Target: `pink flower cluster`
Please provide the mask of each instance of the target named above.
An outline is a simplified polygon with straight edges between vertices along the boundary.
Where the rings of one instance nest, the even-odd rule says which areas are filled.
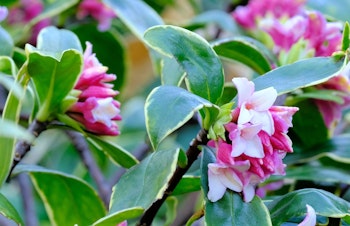
[[[41,13],[44,9],[44,5],[42,1],[40,0],[20,0],[19,5],[14,7],[10,8],[10,12],[8,18],[8,23],[13,24],[23,25],[26,24]],[[35,24],[32,29],[31,36],[29,40],[29,43],[35,44],[36,42],[37,35],[38,35],[41,29],[50,25],[52,20],[48,19],[44,19]]]
[[[115,80],[116,76],[112,74],[107,74],[107,67],[103,66],[92,52],[92,46],[88,41],[84,55],[84,64],[83,71],[74,89],[81,91],[78,102],[69,109],[68,115],[84,125],[86,130],[101,135],[118,135],[120,132],[115,120],[121,120],[120,111],[120,103],[113,98],[119,93],[112,89],[114,85],[107,83]]]
[[[255,186],[263,181],[273,174],[283,175],[285,166],[282,161],[286,153],[292,152],[292,143],[290,139],[287,135],[288,128],[292,126],[292,116],[299,109],[295,107],[272,106],[277,96],[276,90],[271,87],[260,91],[254,92],[254,83],[249,81],[245,78],[234,78],[233,81],[238,91],[238,106],[232,112],[232,121],[224,125],[226,133],[225,138],[219,138],[216,141],[212,140],[208,144],[217,147],[217,161],[208,165],[208,176],[209,186],[208,199],[214,202],[222,198],[227,188],[236,192],[242,192],[246,202],[251,201],[255,194]]]
[[[248,6],[240,6],[233,12],[233,16],[238,23],[244,28],[250,30],[255,29],[259,29],[263,30],[270,35],[273,40],[275,45],[274,50],[277,54],[282,50],[289,51],[292,46],[300,40],[305,40],[307,44],[306,49],[314,51],[314,56],[329,56],[334,52],[340,50],[340,46],[342,37],[341,31],[342,27],[341,23],[331,22],[327,22],[326,18],[320,13],[316,11],[308,11],[304,8],[305,0],[289,1],[291,0],[250,0]]]
[[[78,19],[82,19],[89,15],[90,15],[95,19],[98,21],[99,25],[98,24],[98,29],[101,31],[105,31],[109,29],[110,28],[112,19],[116,17],[116,15],[113,10],[107,7],[102,1],[98,0],[84,0],[80,3],[77,14]]]

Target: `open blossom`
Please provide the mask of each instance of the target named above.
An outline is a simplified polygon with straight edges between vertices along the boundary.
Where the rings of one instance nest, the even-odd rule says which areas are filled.
[[[100,0],[83,0],[80,4],[79,6],[77,15],[78,19],[82,19],[87,16],[90,15],[99,22],[98,28],[100,31],[104,31],[108,30],[111,25],[111,23],[112,19],[116,17],[116,15],[113,10],[109,8]]]
[[[292,126],[292,116],[299,109],[295,107],[272,106],[277,96],[277,92],[272,88],[268,88],[260,91],[254,92],[254,84],[245,78],[234,78],[233,81],[237,88],[238,92],[238,107],[232,111],[232,121],[224,125],[226,132],[226,137],[210,141],[209,145],[213,146],[217,148],[217,161],[208,165],[208,178],[209,186],[208,199],[214,202],[221,199],[227,189],[237,192],[242,192],[245,201],[248,202],[252,200],[255,194],[255,187],[273,174],[283,175],[285,166],[282,161],[286,154],[293,151],[291,141],[287,135],[288,128]]]
[[[18,5],[9,9],[10,13],[9,11],[8,22],[11,24],[22,25],[26,24],[41,13],[42,13],[44,9],[44,5],[42,1],[40,0],[21,0]],[[36,41],[37,35],[39,34],[40,30],[50,25],[52,20],[48,19],[44,19],[42,20],[41,20],[33,26],[29,43],[35,43]]]
[[[106,73],[107,67],[103,66],[92,52],[92,45],[88,42],[86,42],[87,47],[84,53],[84,64],[83,71],[74,89],[81,91],[79,96],[78,102],[73,105],[69,110],[68,114],[75,119],[84,125],[86,130],[101,135],[119,135],[119,129],[115,121],[117,120],[121,120],[120,111],[120,103],[113,98],[119,93],[112,89],[114,85],[107,83],[116,79],[115,75]]]

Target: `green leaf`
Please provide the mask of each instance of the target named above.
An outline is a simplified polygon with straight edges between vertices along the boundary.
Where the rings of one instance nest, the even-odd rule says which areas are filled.
[[[341,69],[343,65],[343,61],[334,61],[334,59],[330,57],[315,57],[317,58],[312,58],[298,61],[298,62],[277,68],[253,80],[255,84],[255,89],[256,91],[264,89],[270,87],[274,87],[279,94],[287,93],[298,89],[314,85],[319,84],[326,81],[333,76],[337,75],[337,74]]]
[[[345,170],[340,168],[321,166],[316,166],[302,165],[302,166],[287,168],[286,173],[286,175],[280,177],[280,179],[290,179],[299,180],[318,181],[326,183],[326,182],[335,183],[343,183],[350,184],[350,177],[349,172]],[[278,178],[277,176],[276,179]]]
[[[268,58],[271,54],[262,44],[255,40],[251,38],[247,37],[236,37],[236,38],[221,40],[217,42],[213,43],[213,48],[218,55],[225,58],[234,60],[242,63],[246,65],[251,68],[259,74],[264,74],[271,70],[271,67]]]
[[[336,162],[335,166],[336,165],[345,164],[350,164],[350,149],[349,151],[350,143],[350,134],[343,134],[334,137],[310,149],[302,149],[301,152],[295,153],[291,155],[287,155],[284,162],[287,164],[303,163],[319,159],[326,158],[330,159]]]
[[[207,199],[208,187],[208,164],[215,161],[215,156],[211,149],[207,147],[204,147],[202,152],[203,154],[201,166],[201,170],[202,174],[201,176],[202,180],[201,182],[204,193],[205,199],[205,221],[208,226],[217,225],[219,221],[221,225],[226,226],[232,226],[251,225],[268,226],[272,225],[269,213],[266,207],[259,197],[255,196],[253,200],[249,203],[244,202],[239,194],[227,190],[222,199],[216,202],[212,202]]]
[[[199,176],[186,175],[184,176],[183,176],[179,183],[174,190],[172,194],[173,195],[181,195],[186,193],[198,191],[201,189],[201,185],[200,178]]]
[[[0,52],[0,56],[12,56],[14,47],[14,43],[9,33],[4,29],[0,26],[0,47],[1,45]]]
[[[178,202],[177,198],[171,196],[167,198],[165,202],[166,206],[166,223],[165,221],[164,226],[168,226],[172,225],[172,224],[176,218],[177,214],[177,210]]]
[[[42,55],[41,52],[34,52],[29,54],[28,67],[28,73],[33,79],[40,103],[40,109],[36,118],[41,121],[45,121],[54,113],[60,113],[60,104],[73,88],[81,72],[83,61],[81,53],[75,50],[67,50],[62,53],[62,57],[58,60],[49,56]]]
[[[167,187],[169,181],[175,171],[176,168],[179,150],[160,150],[153,153],[145,159],[139,164],[135,166],[125,173],[117,184],[113,188],[113,192],[111,200],[111,204],[109,214],[105,217],[97,222],[96,225],[114,225],[127,219],[136,217],[139,215],[126,215],[121,218],[120,214],[126,210],[135,208],[138,210],[142,208],[144,210],[150,207],[152,203],[161,198]],[[138,214],[142,213],[140,210]]]
[[[11,76],[16,77],[17,73],[17,68],[15,62],[10,57],[6,56],[0,56],[0,72],[1,72],[8,75],[13,75]]]
[[[350,215],[349,211],[350,207],[350,203],[338,197],[333,194],[323,190],[315,189],[312,188],[308,189],[303,189],[295,191],[290,192],[285,195],[275,199],[271,202],[267,203],[267,206],[270,211],[272,221],[273,225],[280,225],[284,222],[290,219],[291,217],[304,216],[306,212],[306,204],[312,206],[317,214],[321,216],[336,218],[342,218]]]
[[[4,216],[9,219],[13,220],[14,221],[20,225],[24,225],[24,223],[22,219],[17,211],[11,203],[7,200],[5,196],[3,196],[0,192],[0,214]]]
[[[162,83],[163,85],[167,85],[180,86],[182,82],[186,76],[186,74],[181,66],[177,62],[174,58],[170,58],[166,56],[162,56],[161,71],[161,77]]]
[[[108,73],[112,73],[117,75],[117,80],[113,81],[114,89],[119,90],[124,83],[126,74],[126,53],[124,44],[119,37],[120,35],[112,29],[105,32],[98,31],[95,24],[85,24],[83,25],[76,26],[70,29],[75,33],[76,33],[82,43],[89,41],[93,46],[93,51],[98,59],[103,65],[108,67]]]
[[[0,185],[1,187],[8,176],[12,163],[14,156],[14,152],[16,141],[15,137],[0,137],[0,141],[1,151],[2,155],[0,159]],[[9,93],[6,101],[2,115],[2,120],[6,120],[11,121],[15,124],[18,124],[21,109],[24,98],[24,91],[22,92],[22,96],[18,97],[15,94],[14,88],[12,88]],[[16,79],[16,81],[25,91],[29,81],[29,77],[26,73],[26,67],[23,67],[20,71]]]
[[[345,51],[349,48],[350,44],[350,29],[348,21],[347,23],[346,21],[344,27],[343,31],[342,44],[342,50]]]
[[[99,150],[102,151],[108,156],[116,163],[123,167],[128,168],[129,168],[139,163],[139,162],[133,155],[116,144],[109,141],[104,140],[101,138],[96,136],[90,135],[87,139],[88,142]]]
[[[142,1],[140,0],[127,1],[123,0],[102,0],[106,5],[113,9],[116,14],[136,36],[141,40],[143,39],[143,35],[146,30],[152,26],[164,24],[161,18],[152,8]]]
[[[15,170],[15,173],[27,172],[29,175],[33,183],[36,190],[43,201],[46,210],[52,225],[90,225],[97,220],[105,216],[105,209],[103,204],[95,190],[84,181],[71,175],[65,174],[57,171],[51,170],[36,166],[18,165]]]
[[[173,86],[161,86],[154,89],[149,95],[146,101],[145,108],[146,127],[152,146],[156,149],[161,141],[192,118],[196,111],[205,108],[210,108],[215,109],[217,115],[218,111],[218,108],[210,102],[191,93],[181,88]]]
[[[17,139],[24,140],[30,143],[34,141],[35,137],[23,127],[9,120],[1,119],[0,120],[0,128],[1,128],[0,132],[0,136],[3,137],[15,138]]]
[[[313,89],[315,90],[308,91],[298,94],[296,95],[298,96],[294,96],[288,100],[288,105],[294,105],[298,102],[302,100],[311,98],[312,99],[316,99],[321,100],[330,101],[334,102],[338,104],[342,104],[344,103],[344,99],[343,98],[346,94],[342,92],[335,90],[325,90]]]
[[[220,59],[218,57],[210,46],[208,42],[198,35],[185,29],[168,25],[163,26],[156,26],[149,29],[145,33],[144,38],[147,44],[156,51],[171,58],[175,58],[178,63],[186,74],[186,84],[191,92],[214,103],[216,103],[223,93],[224,79],[223,71]]]
[[[82,48],[79,40],[77,36],[72,32],[68,30],[62,29],[58,29],[55,27],[50,26],[45,28],[41,30],[38,36],[37,43],[37,48],[33,47],[27,44],[25,49],[31,53],[34,52],[39,52],[39,54],[52,57],[59,61],[61,60],[62,56],[65,51],[73,49],[82,52]]]
[[[300,140],[304,148],[315,146],[313,145],[319,144],[326,141],[329,137],[329,133],[328,129],[325,124],[322,116],[318,108],[312,100],[308,99],[297,103],[294,106],[299,107],[299,111],[293,116],[293,128],[291,129],[294,133]]]
[[[109,215],[106,217],[100,219],[93,224],[95,226],[114,226],[122,222],[126,220],[124,219],[130,219],[135,218],[139,216],[143,213],[144,209],[140,207],[132,207],[134,208],[125,209],[114,213]]]

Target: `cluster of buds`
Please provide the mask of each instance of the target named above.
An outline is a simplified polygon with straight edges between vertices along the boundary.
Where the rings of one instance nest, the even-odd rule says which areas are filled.
[[[251,30],[256,29],[265,31],[272,39],[274,43],[274,51],[278,54],[282,51],[289,51],[293,45],[300,41],[304,41],[306,46],[305,47],[307,52],[312,52],[311,56],[329,56],[334,52],[339,50],[342,38],[341,29],[342,31],[342,24],[337,22],[327,22],[326,18],[320,12],[314,11],[307,11],[304,6],[306,1],[302,0],[295,1],[283,0],[262,1],[260,0],[250,0],[248,5],[238,7],[233,13],[234,18],[244,29]]]
[[[224,125],[225,131],[225,135],[209,142],[209,145],[216,147],[217,151],[217,162],[208,164],[208,176],[209,186],[208,199],[214,202],[222,198],[227,188],[236,192],[242,192],[246,202],[251,201],[255,194],[255,189],[256,185],[264,181],[272,174],[281,175],[285,174],[285,166],[282,161],[286,154],[292,152],[292,143],[290,139],[287,135],[288,128],[292,126],[292,116],[299,109],[295,107],[273,106],[277,96],[276,90],[272,87],[255,92],[255,87],[253,82],[249,81],[245,78],[234,78],[233,81],[238,91],[238,106],[231,112],[232,120],[228,123]]]
[[[101,31],[105,31],[109,29],[110,28],[112,19],[116,17],[116,15],[113,10],[106,6],[102,1],[98,0],[83,0],[80,4],[78,8],[77,17],[78,19],[82,19],[89,15],[93,16],[92,17],[98,21],[99,25],[98,24],[98,29]]]
[[[120,103],[113,98],[119,93],[112,89],[113,85],[107,82],[115,81],[116,75],[106,73],[108,68],[101,64],[92,52],[92,46],[88,41],[86,44],[86,49],[84,53],[84,64],[83,71],[75,87],[75,89],[80,91],[77,102],[68,110],[68,115],[84,125],[86,130],[100,135],[110,135],[114,136],[120,133],[119,129],[115,121],[117,120],[121,120],[120,111]]]

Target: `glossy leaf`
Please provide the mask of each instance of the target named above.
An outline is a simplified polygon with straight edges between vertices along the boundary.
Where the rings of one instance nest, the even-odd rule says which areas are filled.
[[[120,90],[125,81],[125,77],[127,68],[126,61],[126,55],[124,43],[119,38],[120,35],[112,29],[104,32],[99,32],[95,24],[85,24],[83,25],[76,26],[70,29],[79,37],[82,44],[88,41],[93,44],[93,51],[98,59],[103,65],[108,67],[108,73],[111,73],[117,75],[117,79],[111,83],[115,84],[113,89]]]
[[[153,26],[163,24],[161,17],[150,7],[143,1],[139,0],[128,1],[122,0],[103,0],[104,3],[114,10],[116,14],[139,39],[142,40],[144,32],[149,28]]]
[[[162,197],[163,193],[167,187],[168,182],[170,179],[176,168],[179,150],[161,150],[151,154],[139,164],[135,166],[125,173],[117,184],[114,186],[109,214],[105,217],[97,222],[96,225],[114,225],[127,219],[136,217],[135,212],[131,215],[124,215],[122,219],[120,215],[125,210],[137,208],[139,211],[140,207],[144,210],[151,206],[151,204]],[[140,214],[143,212],[136,212]]]
[[[163,56],[161,60],[161,77],[162,83],[163,85],[167,85],[180,86],[186,76],[186,74],[183,69],[174,58],[170,58],[165,56]]]
[[[19,225],[24,225],[24,223],[22,219],[17,211],[13,205],[7,200],[5,196],[0,193],[0,214],[4,216],[9,219],[13,220],[14,221]]]
[[[5,29],[0,26],[0,47],[1,45],[0,52],[0,56],[12,56],[14,47],[14,43],[10,35]]]
[[[49,56],[42,55],[41,52],[34,52],[29,54],[28,69],[28,73],[33,79],[39,99],[40,105],[40,109],[37,116],[37,120],[43,121],[47,120],[53,112],[60,112],[60,104],[73,88],[81,72],[83,62],[82,61],[82,54],[75,50],[67,50],[62,53],[62,57],[58,60]]]
[[[217,55],[210,46],[208,42],[198,35],[182,28],[168,25],[169,26],[156,26],[151,28],[145,33],[144,38],[147,44],[156,51],[164,55],[176,60],[186,74],[186,83],[189,90],[193,93],[214,103],[216,103],[223,93],[224,79],[223,71],[221,63]]]
[[[92,187],[82,180],[71,175],[65,174],[57,171],[51,170],[36,166],[17,165],[15,173],[27,172],[29,175],[33,183],[35,188],[42,200],[52,225],[90,225],[97,220],[105,216],[105,209],[103,204],[95,190]]]
[[[90,135],[89,136],[87,140],[88,141],[90,145],[92,145],[98,149],[98,150],[103,152],[108,156],[116,163],[125,168],[129,168],[139,163],[139,161],[130,153],[126,150],[116,144],[109,141],[104,140],[101,138],[96,136]]]
[[[312,206],[317,214],[317,215],[335,218],[342,218],[350,215],[349,211],[350,203],[338,197],[333,194],[326,191],[310,188],[308,189],[303,189],[290,192],[285,195],[275,199],[267,204],[268,209],[270,210],[271,217],[273,225],[280,225],[284,222],[290,219],[291,217],[304,216],[306,212],[306,204]]]
[[[310,149],[303,149],[302,152],[294,153],[291,155],[287,155],[284,162],[287,164],[303,163],[318,159],[327,158],[331,159],[339,164],[342,163],[346,164],[350,164],[350,134],[344,134],[342,135],[333,137],[333,138],[326,141]]]
[[[264,204],[261,199],[255,196],[253,200],[249,203],[244,202],[241,196],[237,193],[229,191],[226,191],[222,199],[221,199],[216,202],[212,202],[207,199],[208,187],[208,164],[215,161],[215,157],[213,152],[207,147],[203,147],[203,154],[201,166],[202,178],[201,182],[205,197],[205,221],[207,226],[216,225],[220,222],[220,225],[227,226],[232,226],[251,225],[272,226],[270,217],[269,212]]]
[[[312,58],[299,61],[295,63],[277,68],[253,80],[255,84],[255,89],[256,91],[267,88],[272,86],[276,89],[279,94],[287,93],[293,91],[297,89],[319,84],[326,81],[333,76],[337,75],[337,74],[341,69],[343,65],[343,61],[334,61],[334,59],[330,57],[318,57],[316,58]]]
[[[17,68],[14,61],[10,57],[6,56],[0,56],[0,72],[5,73],[3,74],[12,75],[14,77],[16,77],[17,73]]]
[[[161,141],[192,118],[195,113],[201,109],[206,108],[211,108],[218,113],[217,107],[208,101],[193,94],[181,88],[173,86],[162,86],[154,89],[147,98],[145,108],[146,127],[149,135],[152,146],[156,149]]]
[[[172,194],[173,195],[179,195],[191,192],[199,191],[201,188],[201,186],[200,177],[198,176],[184,175],[186,176],[183,176],[179,183],[176,187]]]
[[[317,181],[322,182],[339,183],[343,183],[350,184],[350,176],[346,170],[340,168],[321,166],[316,166],[302,165],[300,166],[291,168],[287,168],[286,173],[286,175],[280,178],[288,179],[300,180]]]
[[[234,38],[220,41],[213,43],[213,48],[218,55],[225,58],[234,60],[242,63],[253,69],[255,71],[260,74],[264,74],[271,70],[270,62],[268,57],[272,54],[268,52],[267,48],[257,41],[251,38],[247,37],[238,37]]]

